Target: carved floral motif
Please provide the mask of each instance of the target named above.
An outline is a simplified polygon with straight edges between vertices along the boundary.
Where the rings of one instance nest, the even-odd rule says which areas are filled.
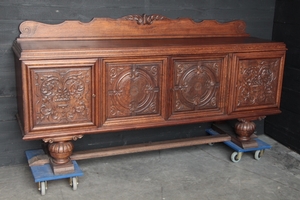
[[[196,110],[213,108],[217,107],[219,83],[221,60],[215,61],[201,61],[195,62],[187,61],[175,61],[175,71],[176,77],[175,85],[173,89],[175,92],[175,111],[181,111]]]
[[[108,77],[109,83],[107,88],[108,90],[108,118],[119,117],[132,116],[136,115],[151,114],[158,113],[159,109],[158,104],[159,95],[158,94],[160,89],[159,88],[160,80],[157,78],[160,77],[160,73],[161,65],[154,63],[152,64],[127,64],[121,65],[108,64]]]
[[[256,60],[240,60],[239,63],[238,86],[238,97],[237,106],[242,107],[250,105],[256,105],[275,104],[276,102],[277,81],[280,59],[258,59]]]
[[[134,21],[136,21],[138,25],[150,25],[155,21],[160,20],[167,19],[167,18],[161,15],[153,14],[155,15],[148,15],[142,14],[144,15],[129,15],[122,18],[124,19]]]
[[[90,110],[91,102],[91,73],[90,69],[78,69],[74,70],[65,68],[63,69],[52,69],[46,70],[34,69],[32,70],[35,94],[33,97],[33,108],[36,118],[36,124],[43,125],[57,123],[64,124],[62,123],[91,122],[91,114]]]

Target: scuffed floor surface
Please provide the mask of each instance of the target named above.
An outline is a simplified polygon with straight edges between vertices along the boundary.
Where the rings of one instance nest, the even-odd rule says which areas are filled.
[[[300,200],[300,162],[299,155],[266,136],[262,135],[260,139],[272,145],[272,150],[266,150],[265,155],[258,161],[253,158],[253,153],[245,153],[239,163],[230,162],[231,149],[222,143],[215,144],[214,146],[204,145],[199,146],[118,156],[78,161],[78,163],[85,175],[79,179],[78,189],[74,192],[70,187],[67,179],[48,182],[48,189],[45,196],[41,196],[33,179],[30,169],[27,165],[0,167],[0,200],[6,200],[20,199],[25,200],[42,199],[61,200],[65,199],[96,200],[214,200],[218,199],[227,200]]]

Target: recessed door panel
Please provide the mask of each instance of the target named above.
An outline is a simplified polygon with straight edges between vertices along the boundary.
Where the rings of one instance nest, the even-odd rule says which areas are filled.
[[[213,56],[205,56],[207,57],[189,58],[177,58],[173,59],[173,75],[174,73],[172,88],[173,93],[172,98],[172,116],[177,115],[183,117],[192,117],[193,115],[198,117],[202,114],[208,112],[209,115],[222,114],[224,105],[224,90],[226,86],[226,69],[227,57]]]
[[[162,84],[165,59],[160,60],[142,59],[136,59],[124,60],[120,59],[112,60],[107,59],[103,61],[105,69],[105,94],[104,94],[106,105],[104,109],[106,109],[105,119],[111,121],[118,120],[126,120],[130,118],[131,121],[127,121],[126,123],[134,123],[134,119],[140,119],[151,116],[155,118],[156,117],[162,120],[162,109],[163,101],[162,92],[163,88]]]
[[[262,52],[260,53],[245,53],[235,54],[233,58],[233,75],[231,87],[233,89],[230,98],[230,102],[232,102],[232,106],[230,106],[232,112],[261,109],[268,109],[272,108],[279,109],[281,89],[282,79],[284,54],[282,52],[278,52],[266,53]]]
[[[89,126],[95,124],[94,107],[94,76],[95,60],[86,60],[81,63],[76,63],[70,64],[65,62],[61,63],[56,61],[49,62],[41,67],[36,63],[27,63],[28,71],[30,74],[30,82],[29,86],[30,92],[29,99],[30,97],[30,105],[32,113],[31,126],[33,130],[36,130],[47,127],[48,129],[79,126]]]

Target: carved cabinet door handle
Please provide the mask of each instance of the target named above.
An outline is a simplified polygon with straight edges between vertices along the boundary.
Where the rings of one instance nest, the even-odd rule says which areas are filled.
[[[97,96],[94,94],[92,94],[92,97],[95,98]]]

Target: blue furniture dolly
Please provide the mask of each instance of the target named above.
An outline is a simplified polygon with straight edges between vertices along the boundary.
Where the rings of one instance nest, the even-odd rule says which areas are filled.
[[[271,147],[272,146],[268,144],[257,138],[253,139],[256,140],[258,144],[258,147],[252,148],[248,148],[244,149],[235,144],[231,141],[225,141],[224,143],[236,151],[231,154],[231,161],[235,163],[239,162],[241,159],[244,152],[251,152],[255,151],[254,156],[255,159],[258,160],[261,158],[264,153],[265,149],[270,149]],[[220,134],[212,129],[207,129],[206,132],[211,135],[218,135]]]
[[[46,194],[47,186],[47,182],[49,181],[67,178],[69,178],[71,187],[75,190],[77,189],[78,182],[78,178],[79,176],[83,176],[83,173],[79,167],[76,161],[72,161],[74,165],[75,170],[71,173],[57,175],[53,174],[52,168],[51,167],[49,163],[43,165],[35,166],[30,166],[35,182],[38,183],[38,189],[41,193],[41,195],[45,195]],[[37,149],[39,150],[29,150],[25,151],[26,156],[28,160],[28,161],[32,158],[36,156],[43,155],[45,154],[43,150],[41,149]]]

